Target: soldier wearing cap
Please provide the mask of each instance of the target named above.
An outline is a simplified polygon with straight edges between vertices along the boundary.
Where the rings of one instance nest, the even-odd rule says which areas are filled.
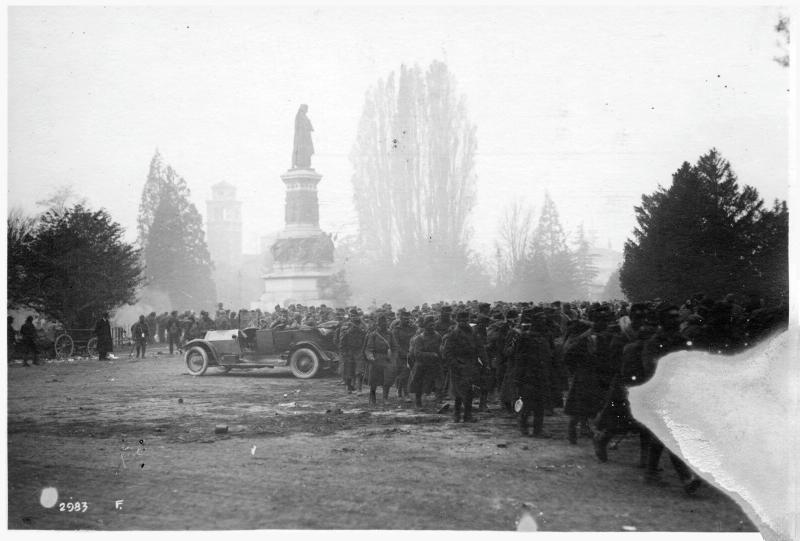
[[[422,408],[422,395],[430,393],[434,388],[437,379],[442,372],[441,346],[442,342],[441,336],[435,331],[435,316],[429,315],[424,318],[422,323],[423,331],[412,339],[412,357],[414,361],[411,371],[409,385],[409,390],[415,394],[415,407]]]
[[[451,317],[452,311],[452,307],[445,305],[440,307],[440,314],[435,323],[435,331],[442,337],[443,346],[446,339],[447,335],[455,324]],[[435,385],[437,397],[441,401],[447,400],[448,379],[449,375],[444,366],[442,372],[436,381]]]
[[[454,421],[458,423],[461,419],[461,409],[463,404],[463,422],[474,422],[475,420],[472,414],[472,402],[474,394],[474,388],[478,382],[480,362],[486,359],[480,359],[480,344],[469,324],[469,313],[464,310],[457,313],[456,320],[456,326],[452,328],[445,339],[442,347],[445,365],[449,374],[449,386],[451,397],[455,399]]]
[[[501,333],[502,337],[502,345],[499,349],[499,357],[501,361],[498,364],[498,378],[500,382],[500,400],[507,412],[514,414],[513,405],[518,397],[518,393],[516,386],[514,359],[505,354],[505,348],[508,341],[516,331],[514,327],[519,313],[516,309],[511,308],[506,313],[506,318],[505,327]]]
[[[384,404],[388,398],[390,386],[394,383],[396,359],[399,347],[393,335],[389,332],[387,317],[383,314],[378,315],[376,329],[368,334],[364,351],[368,365],[368,377],[370,389],[369,403],[374,406],[377,402],[376,395],[377,387],[381,385],[383,392],[382,397]]]
[[[396,382],[399,398],[405,398],[406,402],[410,401],[409,395],[408,384],[410,373],[410,369],[408,363],[408,359],[410,348],[410,342],[413,336],[417,333],[417,329],[410,323],[410,313],[403,307],[398,313],[398,319],[394,322],[391,332],[398,345],[398,352],[396,370],[397,375]]]
[[[343,323],[338,335],[337,345],[342,358],[343,370],[342,376],[348,392],[358,391],[360,393],[362,389],[364,376],[364,359],[363,354],[366,337],[366,330],[361,321],[359,313],[356,309],[351,309],[349,322]]]
[[[479,393],[479,411],[486,411],[489,393],[493,390],[494,384],[494,370],[488,352],[488,327],[491,321],[488,315],[489,304],[480,304],[479,310],[473,330],[478,341],[479,345],[480,357],[483,361],[480,367],[478,383]],[[485,306],[486,312],[480,310]]]
[[[553,353],[547,333],[545,316],[541,313],[536,313],[531,309],[526,309],[522,312],[519,330],[511,334],[506,349],[507,356],[513,360],[515,382],[523,405],[519,413],[520,430],[523,436],[529,436],[528,427],[528,419],[533,413],[533,437],[546,438],[551,436],[543,430],[544,414],[548,396],[548,367]]]
[[[95,326],[94,332],[97,338],[97,347],[99,356],[99,360],[107,360],[108,353],[113,352],[113,342],[111,332],[111,328],[109,320],[109,314],[104,312],[100,320],[98,320]]]

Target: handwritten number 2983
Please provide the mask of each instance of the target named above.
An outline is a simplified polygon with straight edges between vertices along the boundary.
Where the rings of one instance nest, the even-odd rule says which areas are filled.
[[[88,502],[63,502],[59,504],[59,511],[64,512],[86,512],[88,508]]]

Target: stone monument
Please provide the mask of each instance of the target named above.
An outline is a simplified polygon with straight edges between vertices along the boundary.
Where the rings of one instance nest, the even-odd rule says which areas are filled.
[[[291,168],[280,176],[286,187],[285,208],[285,225],[270,248],[273,263],[271,269],[263,276],[264,292],[256,304],[263,310],[272,311],[276,305],[302,304],[307,306],[325,304],[332,307],[333,301],[324,283],[333,273],[334,245],[330,235],[322,231],[319,225],[319,209],[317,186],[322,176],[311,167],[311,157],[314,151],[311,135],[313,128],[306,114],[309,106],[302,104],[298,112],[295,121],[294,143]]]

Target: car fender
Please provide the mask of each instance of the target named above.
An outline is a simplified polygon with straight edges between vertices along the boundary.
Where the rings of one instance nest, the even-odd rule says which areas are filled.
[[[313,350],[318,356],[321,361],[327,363],[338,361],[338,357],[333,352],[329,352],[320,348],[318,344],[310,341],[301,341],[292,344],[287,358],[290,358],[294,351],[300,348],[308,348]]]
[[[183,347],[184,351],[188,351],[190,347],[197,346],[202,347],[207,353],[209,357],[209,364],[218,364],[219,361],[217,352],[211,343],[203,339],[194,339],[185,343]]]

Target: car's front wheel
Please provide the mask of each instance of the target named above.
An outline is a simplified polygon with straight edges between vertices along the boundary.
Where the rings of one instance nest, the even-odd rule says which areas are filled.
[[[320,369],[320,361],[315,351],[309,348],[299,348],[291,354],[289,366],[291,371],[294,376],[301,379],[310,379],[317,375]]]
[[[194,376],[202,376],[206,371],[209,364],[207,352],[200,346],[192,346],[186,353],[185,357],[187,368],[190,374]]]

